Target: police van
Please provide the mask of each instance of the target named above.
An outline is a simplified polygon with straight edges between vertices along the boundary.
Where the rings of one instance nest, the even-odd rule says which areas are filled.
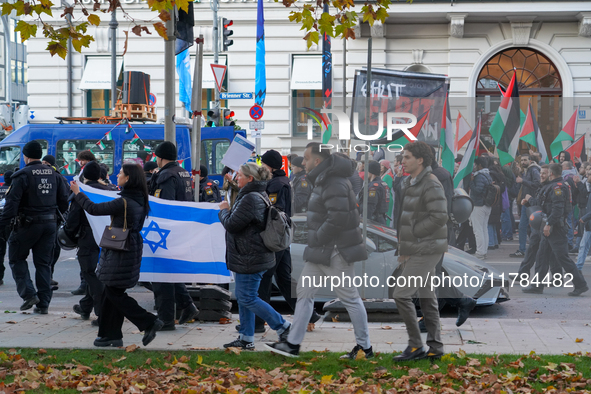
[[[122,165],[128,158],[140,162],[152,159],[154,150],[164,139],[164,124],[135,124],[118,125],[106,124],[29,124],[18,129],[0,142],[0,182],[3,182],[3,175],[6,171],[25,167],[21,152],[25,144],[32,140],[37,140],[42,146],[44,156],[48,154],[55,156],[57,170],[69,180],[79,173],[81,168],[76,159],[81,151],[91,150],[99,162],[108,165],[110,181],[114,183]],[[207,166],[210,179],[223,183],[221,173],[224,166],[221,162],[236,133],[246,138],[244,130],[235,131],[233,127],[201,128],[201,163]],[[191,172],[191,126],[178,124],[176,128],[176,138],[179,164]]]

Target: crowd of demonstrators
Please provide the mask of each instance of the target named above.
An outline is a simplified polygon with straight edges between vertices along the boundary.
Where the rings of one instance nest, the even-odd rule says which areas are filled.
[[[268,323],[271,328],[277,331],[279,337],[283,339],[289,334],[290,324],[266,302],[259,297],[259,287],[265,273],[276,266],[276,255],[266,247],[260,234],[265,230],[265,214],[268,202],[267,192],[268,180],[271,175],[267,168],[258,166],[253,163],[246,163],[240,167],[235,180],[240,190],[232,207],[224,200],[220,205],[219,219],[226,230],[226,258],[228,269],[235,273],[235,293],[239,309],[240,324],[238,328],[239,336],[236,340],[224,345],[224,347],[237,347],[247,350],[254,350],[255,316],[259,317]]]

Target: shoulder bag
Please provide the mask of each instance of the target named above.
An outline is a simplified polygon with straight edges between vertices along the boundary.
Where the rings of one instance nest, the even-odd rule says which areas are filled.
[[[127,202],[124,197],[123,200],[125,209],[124,214],[124,227],[122,228],[113,227],[114,216],[111,216],[111,224],[108,226],[106,226],[101,239],[100,246],[101,248],[120,251],[129,251],[129,232],[127,226]]]

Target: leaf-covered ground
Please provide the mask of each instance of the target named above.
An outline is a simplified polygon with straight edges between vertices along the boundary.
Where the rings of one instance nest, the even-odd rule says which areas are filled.
[[[113,394],[153,392],[158,393],[358,393],[488,393],[503,394],[526,393],[591,393],[591,353],[550,356],[531,354],[522,356],[510,355],[468,355],[461,351],[455,354],[448,354],[435,363],[425,360],[403,364],[393,363],[391,353],[378,354],[374,359],[338,360],[338,354],[326,352],[309,352],[295,360],[264,352],[249,352],[232,349],[225,352],[209,350],[178,352],[146,351],[132,344],[124,350],[82,350],[0,349],[0,393],[27,392],[39,393],[50,392],[103,392]]]

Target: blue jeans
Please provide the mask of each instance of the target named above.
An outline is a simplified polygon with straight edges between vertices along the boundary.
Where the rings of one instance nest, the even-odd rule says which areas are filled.
[[[488,227],[489,241],[488,246],[494,246],[499,244],[498,239],[496,226],[494,225],[489,224]]]
[[[568,224],[568,228],[567,235],[569,249],[574,247],[573,239],[574,241],[574,233],[573,216],[573,212],[571,209],[571,211],[567,213],[566,219]]]
[[[501,216],[502,230],[502,237],[505,239],[512,239],[513,237],[512,225],[511,218],[512,213],[511,211],[511,207],[508,208],[502,212]]]
[[[529,223],[529,219],[527,213],[527,208],[522,206],[521,211],[521,215],[519,225],[519,251],[525,254],[526,249],[527,237],[527,231]]]
[[[591,231],[587,231],[585,230],[579,247],[579,251],[577,259],[577,269],[582,270],[585,260],[588,255],[591,248]]]
[[[240,328],[240,339],[249,342],[254,342],[255,319],[255,315],[260,317],[268,323],[271,328],[280,334],[291,325],[290,323],[284,320],[282,316],[277,312],[266,302],[261,299],[258,295],[259,286],[265,271],[252,274],[244,274],[234,273],[236,282],[235,289],[236,296],[239,308]]]

